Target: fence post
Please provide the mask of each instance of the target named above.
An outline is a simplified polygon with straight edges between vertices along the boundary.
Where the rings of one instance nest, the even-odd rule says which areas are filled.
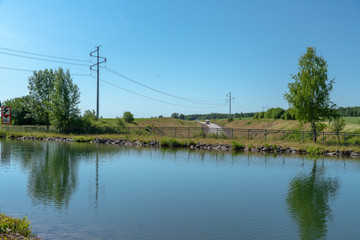
[[[283,143],[285,139],[285,131],[283,129]]]
[[[323,131],[323,136],[322,141],[324,144],[324,133]]]
[[[176,136],[176,126],[175,129],[174,133],[175,131],[175,138]]]
[[[304,143],[304,130],[302,133],[302,143]]]
[[[249,140],[250,130],[250,129],[248,129],[248,138]]]
[[[265,128],[265,135],[264,133],[265,137],[265,141],[266,140],[267,130]]]
[[[344,131],[344,145],[346,142],[346,133]]]
[[[188,131],[188,137],[189,139],[190,128],[189,126]]]
[[[231,130],[231,138],[234,139],[233,128]]]

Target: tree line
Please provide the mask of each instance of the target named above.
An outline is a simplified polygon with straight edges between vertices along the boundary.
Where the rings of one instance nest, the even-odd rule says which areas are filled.
[[[8,106],[12,108],[12,115],[13,123],[17,125],[46,125],[48,130],[50,124],[55,126],[58,130],[63,131],[71,125],[75,124],[80,124],[80,110],[78,106],[80,102],[80,91],[76,84],[73,83],[69,70],[64,71],[61,67],[57,70],[49,69],[34,71],[32,76],[29,77],[28,84],[29,94],[25,96],[6,100],[1,104],[4,106]]]
[[[171,114],[172,119],[173,118],[185,120],[196,120],[215,119],[225,119],[229,117],[229,114],[223,113],[219,113],[199,114],[193,114],[187,115],[176,113]],[[257,113],[235,113],[230,115],[233,118],[238,118],[240,119],[244,117],[252,117]],[[161,116],[160,114],[159,118],[163,118],[162,114]]]
[[[73,83],[69,70],[64,71],[61,67],[57,70],[49,69],[34,71],[32,76],[29,77],[28,84],[29,94],[25,96],[10,99],[3,101],[0,105],[7,106],[12,108],[12,123],[16,125],[46,125],[48,131],[50,124],[61,132],[75,132],[80,129],[83,133],[86,129],[90,132],[93,130],[106,127],[117,127],[119,131],[126,127],[126,123],[130,123],[134,122],[134,116],[129,112],[124,112],[123,117],[117,117],[115,123],[107,123],[97,118],[94,110],[86,110],[81,117],[79,106],[80,100],[80,91],[77,85]]]

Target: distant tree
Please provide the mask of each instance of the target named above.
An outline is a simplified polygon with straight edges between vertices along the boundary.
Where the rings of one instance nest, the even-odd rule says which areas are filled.
[[[179,114],[179,117],[178,118],[182,120],[184,120],[185,119],[185,115],[183,114]]]
[[[86,110],[83,115],[83,116],[84,119],[88,119],[92,121],[95,121],[99,119],[97,118],[95,110]]]
[[[286,120],[296,120],[295,111],[293,108],[291,108],[287,109],[281,116],[281,119]]]
[[[264,118],[278,119],[282,118],[281,117],[285,112],[285,110],[279,107],[275,108],[271,108],[266,111],[264,115]]]
[[[345,119],[343,118],[337,118],[335,119],[334,119],[331,125],[331,130],[335,132],[336,132],[337,137],[338,139],[340,138],[339,133],[340,132],[344,130],[345,124]]]
[[[260,112],[256,113],[253,117],[255,119],[259,119],[264,118],[265,112]]]
[[[3,102],[4,106],[12,107],[11,108],[11,114],[12,122],[17,125],[30,125],[35,124],[37,123],[35,119],[33,118],[32,109],[33,109],[32,104],[31,96],[27,95],[26,96],[10,99]]]
[[[96,114],[95,110],[86,110],[80,120],[81,120],[79,126],[82,127],[89,127],[94,126],[98,119],[96,115]]]
[[[49,130],[50,120],[51,96],[54,90],[55,72],[51,69],[46,69],[43,71],[34,71],[33,76],[29,77],[28,82],[29,96],[30,94],[32,101],[33,99],[33,104],[34,108],[32,112],[34,118],[41,124],[45,124]]]
[[[327,71],[327,64],[323,57],[316,55],[316,50],[309,46],[306,53],[299,58],[299,64],[298,73],[291,76],[296,82],[288,84],[289,89],[289,93],[285,93],[284,97],[295,110],[297,120],[303,123],[310,123],[313,133],[313,139],[315,143],[317,139],[317,124],[325,120],[330,120],[337,116],[335,109],[336,105],[330,101],[330,92],[332,92],[334,80],[328,80]]]
[[[171,117],[176,119],[179,118],[179,113],[173,113],[171,116]]]
[[[134,118],[133,114],[130,114],[132,113],[128,111],[123,113],[123,118],[126,123],[132,123],[134,122]]]
[[[163,118],[163,115],[159,115],[158,118]]]
[[[71,124],[79,118],[80,111],[78,107],[80,100],[80,93],[78,88],[76,84],[73,84],[72,79],[68,69],[65,73],[61,67],[55,73],[54,90],[51,96],[51,101],[50,108],[51,106],[50,116],[51,122],[55,127],[61,131],[67,131]]]

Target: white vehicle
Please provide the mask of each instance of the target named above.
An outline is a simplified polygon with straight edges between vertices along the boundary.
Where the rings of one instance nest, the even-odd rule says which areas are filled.
[[[210,120],[206,120],[206,122],[205,120],[206,124],[210,124]]]

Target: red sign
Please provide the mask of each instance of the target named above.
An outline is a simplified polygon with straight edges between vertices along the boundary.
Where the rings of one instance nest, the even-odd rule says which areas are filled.
[[[1,124],[11,124],[11,107],[1,107]]]

